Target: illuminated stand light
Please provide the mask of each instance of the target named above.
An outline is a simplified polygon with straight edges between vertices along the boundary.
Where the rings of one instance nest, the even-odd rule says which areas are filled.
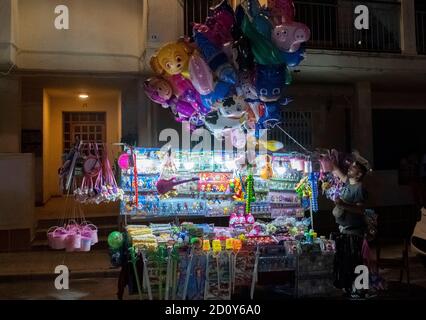
[[[186,171],[187,169],[188,171],[193,169],[195,165],[195,163],[191,161],[185,161],[183,164],[183,165]]]
[[[286,165],[284,164],[283,163],[281,159],[279,162],[279,166],[275,168],[276,172],[281,176],[285,174],[286,173],[288,169]]]
[[[227,160],[225,163],[226,168],[229,170],[236,170],[237,168],[236,164],[234,160]]]

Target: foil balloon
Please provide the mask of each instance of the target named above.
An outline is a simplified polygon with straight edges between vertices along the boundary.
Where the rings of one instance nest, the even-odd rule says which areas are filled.
[[[260,64],[256,66],[255,86],[259,99],[263,102],[270,102],[277,101],[282,97],[286,76],[286,69],[285,65],[260,65]]]
[[[301,44],[308,41],[311,35],[310,29],[306,25],[302,23],[291,21],[293,22],[287,22],[281,25],[276,26],[273,31],[272,36],[272,41],[281,51],[290,52],[295,52],[299,49]]]
[[[241,34],[233,43],[233,47],[236,51],[236,57],[235,61],[237,66],[238,66],[238,70],[243,71],[252,70],[254,66],[254,58],[251,47],[250,42],[246,37]]]
[[[120,155],[118,159],[118,166],[123,170],[127,170],[130,166],[130,161],[129,157],[130,157],[128,153],[124,153]]]
[[[231,142],[234,147],[238,149],[243,149],[245,146],[247,141],[246,140],[246,135],[243,129],[237,128],[239,129],[235,129],[231,130]]]
[[[272,25],[267,16],[262,12],[261,7],[258,1],[259,0],[248,0],[247,3],[247,11],[249,16],[250,16],[257,31],[261,34],[267,39],[271,39],[271,33]]]
[[[248,107],[247,103],[244,98],[244,97],[237,95],[233,95],[235,96],[228,97],[224,99],[219,107],[219,111],[221,115],[225,117],[230,118],[240,119],[246,112]]]
[[[265,103],[265,111],[264,113],[259,119],[256,129],[266,129],[273,128],[278,124],[281,122],[281,105],[275,102]]]
[[[223,117],[219,115],[218,111],[214,111],[205,116],[205,127],[217,138],[222,138],[226,134],[230,133],[233,129],[237,129],[242,128],[242,125],[240,119],[235,119]]]
[[[211,109],[213,106],[221,100],[228,96],[231,89],[231,85],[227,83],[219,81],[220,82],[217,82],[215,86],[215,90],[211,93],[207,95],[201,95],[201,100],[204,106]]]
[[[213,76],[210,69],[206,63],[197,53],[191,56],[189,63],[189,73],[191,81],[196,90],[202,95],[206,95],[210,93],[214,90]]]
[[[239,83],[237,87],[236,88],[237,94],[242,96],[246,99],[256,100],[258,98],[257,94],[256,89],[253,83],[254,81],[254,76],[252,72],[248,71],[244,71],[239,73]]]
[[[161,74],[165,73],[171,75],[182,74],[187,77],[189,77],[188,72],[188,67],[191,54],[192,56],[193,49],[185,40],[181,39],[180,41],[168,43],[164,45],[158,50],[156,54],[151,57],[150,64],[152,68],[156,73]]]
[[[244,34],[250,41],[253,55],[257,63],[267,65],[274,65],[283,63],[280,52],[273,44],[270,40],[266,38],[260,33],[257,30],[247,15],[245,15],[241,25],[241,29]]]
[[[173,89],[168,81],[158,76],[154,76],[144,81],[144,90],[149,99],[154,102],[160,104],[165,108],[169,108],[169,102],[172,97],[173,93]]]
[[[263,141],[264,140],[259,140],[259,144],[262,144],[267,150],[272,152],[276,152],[284,148],[284,146],[282,142],[273,140]]]
[[[198,32],[194,31],[194,40],[198,47],[203,57],[208,64],[211,69],[220,80],[231,84],[235,84],[237,80],[236,72],[232,66],[228,61],[226,54],[221,50],[217,48],[214,44],[209,41],[203,33]]]
[[[304,48],[301,46],[297,51],[293,52],[286,52],[282,51],[281,54],[282,54],[282,58],[287,65],[287,66],[291,67],[295,67],[297,66],[304,60],[305,56],[305,48]]]
[[[295,8],[293,0],[268,0],[267,3],[268,9],[270,13],[270,18],[273,24],[277,25],[281,24],[285,22],[290,22],[294,20],[295,12]]]
[[[228,10],[220,9],[216,9],[211,16],[206,19],[206,25],[209,29],[208,35],[209,39],[217,46],[219,47],[223,45],[228,42],[232,41],[232,37],[231,30],[235,22],[233,13],[229,12]]]
[[[179,75],[174,75],[169,77],[168,79],[173,89],[173,91],[178,98],[178,99],[186,102],[192,105],[193,108],[203,114],[207,114],[210,110],[210,108],[204,105],[201,99],[200,95],[194,87],[191,81],[182,76],[183,75],[177,74]]]
[[[117,231],[112,231],[108,236],[107,242],[112,249],[118,249],[123,245],[124,239],[122,233],[121,233]]]

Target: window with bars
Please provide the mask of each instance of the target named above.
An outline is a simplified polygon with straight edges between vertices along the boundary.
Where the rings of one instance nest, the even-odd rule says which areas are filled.
[[[282,114],[283,123],[279,126],[284,130],[290,135],[299,143],[303,146],[308,149],[312,149],[312,116],[311,112],[307,111],[283,111]],[[268,132],[268,139],[280,141],[284,144],[284,148],[289,151],[302,151],[300,147],[291,140],[286,134],[282,132],[279,128],[276,127]]]
[[[63,112],[63,150],[64,154],[67,154],[75,144],[77,135],[84,143],[91,142],[101,144],[106,142],[106,112]],[[98,145],[101,152],[103,150],[102,145]],[[87,149],[82,151],[88,151]]]

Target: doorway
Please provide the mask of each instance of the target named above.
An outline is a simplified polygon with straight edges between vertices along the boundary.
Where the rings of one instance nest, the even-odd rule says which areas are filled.
[[[63,154],[67,155],[74,145],[77,135],[82,142],[91,142],[99,144],[100,152],[102,152],[102,143],[107,142],[106,131],[106,112],[63,112]]]

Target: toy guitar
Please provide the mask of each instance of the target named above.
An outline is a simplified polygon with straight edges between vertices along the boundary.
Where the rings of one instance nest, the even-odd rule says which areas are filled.
[[[175,177],[167,180],[165,179],[161,179],[157,181],[156,186],[157,190],[159,194],[165,194],[170,191],[175,190],[174,187],[178,185],[193,181],[197,181],[200,179],[197,177],[185,180],[178,181],[174,181],[177,179]]]

